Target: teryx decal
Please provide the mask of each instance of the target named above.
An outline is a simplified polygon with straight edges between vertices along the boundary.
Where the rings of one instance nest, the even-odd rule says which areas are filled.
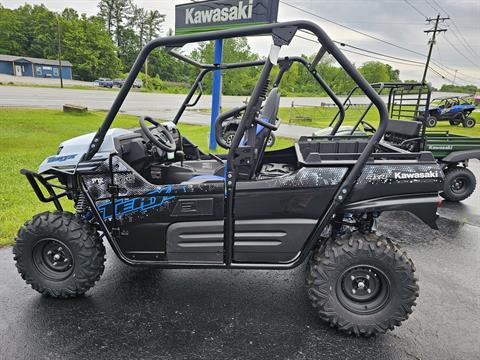
[[[174,200],[176,196],[174,195],[170,195],[172,192],[172,185],[166,185],[148,193],[144,196],[131,198],[121,198],[115,201],[115,209],[113,209],[112,203],[110,200],[100,203],[97,208],[101,216],[104,220],[110,220],[113,216],[113,211],[115,211],[115,217],[118,217],[136,212],[142,212],[161,207],[166,206]]]
[[[73,159],[79,154],[68,154],[70,155],[58,156],[54,156],[50,157],[47,159],[47,163],[56,162],[62,162]]]

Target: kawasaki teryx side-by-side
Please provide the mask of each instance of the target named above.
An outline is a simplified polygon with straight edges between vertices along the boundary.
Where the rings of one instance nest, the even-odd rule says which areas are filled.
[[[381,211],[404,210],[412,213],[435,229],[438,192],[443,187],[443,172],[430,152],[387,152],[379,145],[389,122],[387,109],[375,90],[371,87],[319,26],[306,20],[272,24],[155,39],[142,50],[102,125],[96,133],[85,135],[63,142],[55,155],[48,157],[40,166],[38,172],[22,170],[40,200],[54,203],[57,210],[36,215],[19,229],[14,248],[16,265],[22,277],[37,291],[54,297],[67,298],[85,293],[100,277],[104,269],[105,251],[103,240],[108,241],[117,256],[128,265],[173,268],[290,269],[307,261],[306,286],[308,295],[321,318],[342,331],[367,336],[388,331],[409,317],[419,292],[414,265],[392,240],[375,233],[376,223]],[[160,123],[149,117],[142,117],[136,129],[109,129],[149,53],[160,45],[172,49],[186,44],[223,38],[270,35],[273,41],[268,57],[258,63],[262,70],[226,155],[205,154],[179,131],[176,126],[196,90],[194,86],[173,122]],[[324,54],[329,53],[358,85],[378,110],[380,118],[378,129],[371,137],[346,136],[303,137],[290,148],[266,152],[267,139],[280,125],[277,118],[280,96],[277,82],[269,86],[269,74],[278,63],[281,46],[288,46],[298,30],[312,32],[321,45],[316,58],[309,66],[315,76],[316,66]],[[209,71],[244,66],[240,64],[208,65],[185,60],[201,69],[199,79]],[[63,211],[60,199],[66,197],[75,204],[75,213]],[[216,140],[222,143],[221,130]]]
[[[467,128],[471,128],[475,126],[476,120],[469,115],[474,111],[476,107],[473,100],[473,95],[468,96],[451,96],[438,99],[433,99],[428,110],[428,117],[426,123],[428,127],[435,127],[438,121],[449,121],[450,124],[455,126],[461,124]]]

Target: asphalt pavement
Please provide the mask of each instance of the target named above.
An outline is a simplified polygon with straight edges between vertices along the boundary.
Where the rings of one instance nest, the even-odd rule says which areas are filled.
[[[379,231],[387,234],[406,250],[415,263],[420,281],[420,297],[412,315],[402,326],[387,334],[368,339],[350,337],[339,333],[318,319],[306,296],[304,288],[304,267],[286,271],[202,270],[172,270],[132,268],[120,262],[108,247],[105,273],[96,286],[83,297],[69,300],[56,300],[38,294],[22,281],[15,269],[10,248],[0,249],[0,359],[245,359],[479,359],[480,350],[480,289],[478,285],[480,270],[480,226],[478,216],[480,208],[477,191],[476,195],[462,205],[445,202],[440,212],[439,231],[432,230],[411,215],[404,213],[388,213],[381,216]],[[480,179],[479,162],[471,164]]]
[[[30,107],[43,108],[54,108],[59,109],[65,104],[74,104],[86,106],[90,109],[107,110],[111,107],[118,91],[69,89],[9,86],[0,86],[0,106]],[[170,120],[169,116],[161,115],[163,111],[170,110],[169,114],[179,108],[185,98],[184,94],[169,94],[147,93],[132,90],[127,96],[120,110],[129,113],[148,112],[152,115],[159,114],[161,119]],[[333,104],[329,97],[282,97],[280,107],[290,107],[293,101],[298,106],[306,106],[326,104]],[[229,108],[243,105],[247,96],[222,96],[222,106]],[[211,96],[203,95],[195,108],[211,108]],[[367,104],[371,102],[364,96],[357,96],[351,101],[356,104]],[[432,97],[445,96],[449,93],[433,93]],[[339,96],[340,101],[344,100],[345,96]]]
[[[105,273],[95,287],[82,297],[69,300],[57,300],[42,296],[25,284],[16,271],[10,247],[0,249],[0,359],[230,359],[479,359],[480,350],[480,296],[479,278],[480,270],[480,184],[473,196],[460,204],[445,202],[440,210],[439,231],[432,230],[411,215],[403,213],[388,213],[381,216],[379,230],[395,240],[415,262],[420,282],[420,296],[411,318],[394,331],[371,339],[354,338],[339,333],[318,319],[306,296],[303,284],[305,267],[287,271],[200,270],[172,270],[132,268],[120,262],[108,247]],[[82,103],[92,108],[107,109],[111,104],[116,92],[83,90],[0,87],[0,105],[46,107],[57,108],[68,102]],[[184,96],[131,93],[124,104],[133,103],[127,112],[171,113]],[[472,160],[471,167],[480,180],[480,162]],[[229,99],[235,107],[241,98]],[[206,121],[204,116],[192,121]],[[27,219],[18,219],[19,226]],[[204,97],[207,108],[209,99]]]

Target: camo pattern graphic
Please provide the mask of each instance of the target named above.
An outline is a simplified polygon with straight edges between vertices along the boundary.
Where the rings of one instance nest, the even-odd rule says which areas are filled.
[[[240,190],[263,189],[284,189],[307,188],[312,188],[330,186],[338,186],[347,172],[347,168],[328,167],[323,168],[302,168],[295,172],[282,176],[276,177],[271,179],[254,181],[243,182],[237,183],[237,188]]]
[[[409,164],[407,165],[367,165],[360,176],[357,182],[358,185],[369,184],[369,185],[380,184],[419,183],[442,183],[444,178],[443,172],[439,166],[435,164],[421,165]]]
[[[118,197],[144,196],[151,193],[164,191],[165,187],[169,186],[169,191],[172,195],[198,192],[201,193],[215,193],[222,192],[224,187],[223,183],[191,184],[183,184],[165,185],[161,186],[149,183],[135,171],[126,164],[119,157],[114,157],[112,160],[114,175],[114,184],[119,187],[119,192]],[[111,180],[109,170],[109,164],[107,159],[97,170],[100,174],[91,175],[87,175],[83,177],[87,189],[94,200],[108,199],[111,195],[108,190]]]
[[[119,192],[115,200],[115,207],[111,201],[111,195],[109,191],[111,180],[109,172],[109,163],[107,159],[98,169],[98,174],[92,175],[87,175],[83,177],[86,187],[96,204],[97,209],[104,220],[111,220],[114,214],[117,219],[127,216],[130,218],[142,218],[163,213],[168,214],[175,203],[179,195],[193,194],[197,193],[206,194],[219,194],[224,192],[224,183],[188,184],[156,185],[148,182],[119,158],[115,156],[112,160],[112,164],[114,172],[114,184],[119,187]]]

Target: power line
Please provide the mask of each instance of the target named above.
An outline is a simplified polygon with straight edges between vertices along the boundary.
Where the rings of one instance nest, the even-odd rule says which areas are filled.
[[[439,13],[440,11],[431,4],[428,0],[424,0],[425,3],[432,8],[435,12]]]
[[[408,66],[423,67],[424,63],[413,60],[402,58],[394,57],[390,55],[385,54],[364,49],[350,45],[340,42],[334,40],[335,43],[339,44],[343,47],[350,47],[357,50],[362,51],[362,52],[355,51],[343,48],[342,51],[353,54],[366,57],[371,59],[375,59]],[[455,74],[452,74],[443,68],[432,61],[433,65],[438,67],[440,70],[433,68],[431,64],[429,67],[435,74],[443,79],[446,79],[452,82],[452,80],[447,76],[441,73],[440,71],[444,71],[448,75],[455,77],[466,84],[471,84],[475,82],[465,79]],[[296,37],[300,38],[313,43],[318,44],[316,40],[303,36],[297,34]],[[311,35],[309,32],[302,30],[301,31],[307,34]],[[375,54],[383,57],[383,58],[376,56],[370,54]],[[403,60],[398,62],[398,59]]]
[[[444,37],[447,42],[448,42],[450,46],[456,50],[459,54],[473,65],[473,66],[478,67],[478,65],[468,57],[455,46],[445,35]]]
[[[427,18],[427,16],[421,11],[416,7],[408,0],[404,0],[404,2],[405,2],[418,13],[425,18]]]
[[[348,47],[357,50],[363,51],[372,54],[378,55],[396,60],[418,64],[423,66],[424,63],[422,62],[390,55],[362,48],[348,44],[344,42],[333,40],[333,42],[343,47]],[[297,35],[301,38],[318,43],[316,40],[308,38],[308,39]],[[307,34],[312,35],[314,34],[302,29],[300,31]]]
[[[452,27],[451,29],[453,34],[457,39],[463,45],[465,49],[471,53],[474,57],[478,57],[478,55],[474,49],[471,46],[460,31],[460,29],[459,29],[454,21],[452,21],[452,25],[454,26],[456,30],[455,31]],[[458,35],[457,36],[457,31],[458,33]],[[460,37],[458,36],[459,35],[460,35]]]
[[[384,57],[389,58],[398,59],[397,57],[393,57],[389,55],[384,54],[367,50],[342,43],[338,42],[339,41],[334,41],[335,43],[350,47],[368,53],[368,54],[361,53],[356,51],[346,49],[342,49],[342,51],[375,59],[384,61],[388,61],[394,63],[412,66],[423,67],[423,63],[418,62],[411,60],[405,59],[405,61],[400,61],[382,58],[375,56],[370,55],[373,54],[377,54]],[[297,34],[296,37],[318,44],[318,41]]]
[[[317,14],[286,2],[282,0],[280,0],[281,3],[292,8],[315,17],[344,28],[372,39],[386,44],[400,49],[425,58],[427,57],[426,55],[416,51],[404,47],[383,39],[355,29],[351,27],[347,26],[335,21],[328,19]],[[448,70],[455,71],[457,70],[450,68],[447,66],[439,63],[433,59],[430,62],[439,68],[443,71],[452,75]],[[437,10],[425,0],[424,1],[428,4],[435,10]],[[415,64],[415,61],[411,60],[405,60],[409,62],[413,61]],[[462,74],[465,76],[473,77],[466,74]],[[383,53],[381,56],[386,56]],[[391,55],[386,55],[388,58]],[[307,39],[311,41],[313,39]],[[462,73],[459,70],[458,73]],[[316,42],[315,40],[312,41]]]
[[[424,57],[427,55],[421,53],[401,46],[393,43],[389,41],[369,34],[355,29],[337,22],[326,18],[304,9],[281,0],[280,2],[288,6],[297,10],[313,16],[336,25],[347,29],[351,31],[362,35],[375,40],[403,50]]]
[[[452,29],[451,28],[452,32],[462,45],[463,46],[467,49],[467,51],[471,52],[474,57],[478,57],[477,53],[466,39],[460,29],[457,25],[455,20],[451,19],[452,24],[455,29],[456,30]],[[447,15],[449,17],[450,17],[449,13],[435,0],[430,0],[439,8],[433,8],[437,11],[440,12],[440,11]],[[458,32],[458,35],[455,33]]]

